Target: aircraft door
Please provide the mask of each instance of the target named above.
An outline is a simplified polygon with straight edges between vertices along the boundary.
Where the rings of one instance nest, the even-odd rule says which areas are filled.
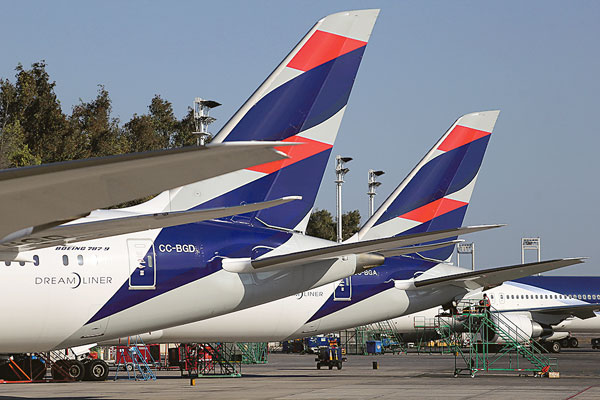
[[[342,280],[336,287],[334,293],[334,301],[352,301],[352,277],[347,277]]]
[[[153,241],[148,239],[128,239],[127,242],[129,262],[129,270],[130,274],[129,281],[129,290],[152,290],[156,288],[156,258],[154,248]]]

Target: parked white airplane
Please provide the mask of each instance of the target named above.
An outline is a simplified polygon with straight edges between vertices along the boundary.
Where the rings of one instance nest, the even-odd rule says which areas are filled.
[[[506,318],[516,325],[525,338],[540,339],[552,352],[560,352],[562,346],[578,347],[578,340],[571,334],[580,333],[600,333],[600,277],[580,276],[531,276],[508,282],[484,292],[479,291],[469,294],[466,298],[481,298],[486,293],[494,310],[503,314]],[[392,323],[397,332],[404,336],[405,340],[412,341],[425,332],[425,327],[430,327],[428,334],[434,337],[433,321],[441,311],[438,306],[427,310],[393,319]]]
[[[317,287],[383,263],[385,256],[378,252],[393,249],[399,253],[407,252],[401,248],[487,228],[480,227],[418,233],[401,237],[373,238],[341,244],[309,237],[295,231],[304,231],[361,60],[379,10],[361,10],[333,14],[318,22],[215,137],[214,143],[244,142],[258,140],[302,144],[282,149],[289,158],[260,165],[168,191],[139,206],[117,210],[97,210],[87,217],[45,230],[31,229],[4,243],[4,252],[32,263],[19,262],[11,255],[0,269],[0,300],[4,304],[18,304],[17,309],[0,314],[0,353],[32,352],[83,345],[98,341],[187,323],[242,309]],[[200,222],[213,212],[220,212],[225,207],[234,207],[244,215]],[[282,204],[267,209],[253,203]]]
[[[277,341],[330,332],[391,318],[451,302],[471,291],[498,285],[504,281],[581,262],[581,259],[557,260],[471,272],[443,263],[451,255],[455,241],[430,243],[431,247],[413,251],[409,254],[392,251],[380,252],[388,257],[383,265],[363,272],[357,275],[276,301],[211,319],[139,335],[145,343],[233,341]],[[395,233],[406,235],[437,230],[452,230],[461,226],[475,183],[485,150],[498,115],[497,110],[466,115],[457,120],[358,233],[348,244],[357,240],[372,239]]]
[[[107,338],[189,322],[252,306],[330,282],[383,262],[384,257],[372,251],[423,242],[418,236],[340,245],[294,233],[303,223],[314,201],[361,60],[379,10],[359,10],[330,15],[317,23],[217,135],[213,151],[244,146],[249,141],[266,141],[268,148],[279,142],[296,146],[278,148],[289,157],[283,160],[270,154],[265,160],[277,160],[168,191],[141,205],[120,210],[96,210],[87,217],[45,229],[43,216],[6,229],[6,234],[31,225],[37,227],[10,234],[2,245],[5,263],[0,269],[0,300],[6,305],[18,299],[18,311],[0,314],[0,353],[29,352],[76,346]],[[103,169],[105,180],[123,184],[118,164],[103,165],[101,161],[81,161],[75,165],[91,167],[62,171],[64,180],[80,183],[84,172]],[[6,201],[18,204],[19,195],[24,196],[23,204],[31,206],[32,186],[42,183],[45,175],[25,176],[22,187],[6,196]],[[160,177],[171,176],[176,184],[183,182],[176,175],[189,176],[189,170],[206,165],[190,163],[180,170],[156,172]],[[82,209],[68,203],[74,209],[57,207],[51,221],[76,216]],[[122,200],[112,187],[104,191],[104,201],[118,202]],[[147,172],[144,168],[145,159],[136,161],[133,179]],[[136,182],[127,194],[143,195]],[[187,163],[186,151],[170,151]],[[223,170],[223,160],[213,160],[216,169]],[[103,187],[90,191],[92,197],[103,193]],[[205,178],[211,174],[198,172],[198,177]],[[231,219],[221,217],[244,213]],[[76,198],[87,200],[85,192]],[[454,236],[447,232],[438,237]]]

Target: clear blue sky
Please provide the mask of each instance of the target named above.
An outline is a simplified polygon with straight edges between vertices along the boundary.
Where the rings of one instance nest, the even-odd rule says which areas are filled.
[[[598,208],[600,163],[596,154],[600,145],[597,117],[600,111],[600,44],[600,1],[514,1],[492,2],[470,1],[187,1],[171,2],[129,1],[2,1],[0,77],[13,79],[17,62],[26,65],[44,59],[66,113],[82,98],[87,101],[95,97],[98,83],[106,86],[112,99],[114,115],[127,122],[133,113],[145,113],[154,93],[172,102],[177,115],[182,117],[196,96],[218,100],[223,106],[215,110],[215,133],[316,21],[327,14],[352,8],[382,8],[381,14],[363,60],[333,154],[354,156],[344,189],[344,209],[367,213],[366,178],[368,168],[386,170],[376,201],[379,205],[456,118],[471,111],[502,109],[467,215],[466,224],[507,223],[507,227],[465,238],[476,242],[478,268],[520,263],[520,237],[529,235],[542,237],[542,258],[590,256],[587,265],[565,269],[561,273],[600,275],[599,216]],[[332,160],[316,203],[319,208],[334,209],[334,177]]]

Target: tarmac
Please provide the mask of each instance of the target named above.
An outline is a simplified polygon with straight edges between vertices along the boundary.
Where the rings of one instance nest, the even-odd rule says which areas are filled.
[[[375,356],[349,356],[342,370],[316,369],[315,355],[280,354],[276,353],[270,354],[268,364],[242,366],[242,378],[198,378],[195,386],[191,386],[189,378],[182,378],[179,371],[157,371],[157,381],[132,381],[124,379],[113,380],[114,370],[106,382],[41,383],[35,384],[0,384],[0,399],[193,399],[274,399],[301,400],[346,399],[499,399],[504,400],[527,399],[600,399],[600,386],[597,381],[600,376],[600,351],[588,349],[568,349],[557,355],[561,379],[521,376],[516,373],[506,374],[481,373],[472,378],[468,375],[453,377],[455,356],[449,355],[412,353],[397,355],[388,354]],[[377,361],[380,369],[373,369],[373,361]]]

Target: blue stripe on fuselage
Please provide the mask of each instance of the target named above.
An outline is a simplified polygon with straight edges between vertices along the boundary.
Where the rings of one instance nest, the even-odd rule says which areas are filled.
[[[154,246],[156,254],[156,290],[130,290],[127,280],[104,306],[92,317],[88,323],[104,318],[189,283],[203,278],[221,269],[221,257],[235,258],[250,257],[253,248],[260,245],[276,248],[289,239],[292,234],[276,230],[256,228],[230,222],[207,221],[183,225],[163,229],[154,242]],[[193,245],[197,251],[192,253],[182,252],[160,252],[161,245],[184,244]]]
[[[570,295],[574,294],[589,295],[600,295],[600,276],[531,276],[515,280],[515,282],[540,288],[560,294]]]

